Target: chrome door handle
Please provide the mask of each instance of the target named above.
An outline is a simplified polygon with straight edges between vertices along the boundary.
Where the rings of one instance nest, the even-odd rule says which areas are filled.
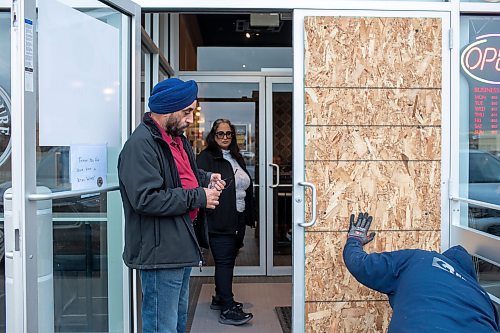
[[[279,176],[280,178],[279,169],[279,165],[272,163],[270,163],[269,166],[276,168],[276,183],[269,186],[271,188],[275,188],[279,186],[280,184]]]
[[[312,221],[299,223],[299,225],[305,228],[305,227],[309,227],[313,226],[316,222],[317,218],[316,210],[317,204],[317,193],[315,185],[311,183],[307,182],[298,182],[298,185],[311,188],[312,194],[312,215],[311,220]]]

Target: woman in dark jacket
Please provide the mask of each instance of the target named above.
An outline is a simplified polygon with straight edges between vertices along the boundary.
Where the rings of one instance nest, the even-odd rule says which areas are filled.
[[[253,318],[252,313],[245,313],[242,308],[242,304],[233,300],[232,286],[233,274],[237,252],[243,245],[243,239],[246,226],[254,226],[253,187],[252,181],[239,150],[236,139],[234,126],[227,119],[219,119],[214,122],[211,130],[207,136],[207,148],[198,155],[197,162],[198,167],[206,171],[220,173],[226,184],[225,188],[222,192],[219,199],[219,204],[214,210],[207,210],[207,218],[211,251],[215,262],[215,276],[216,294],[212,299],[211,309],[222,310],[218,321],[223,324],[242,325]]]

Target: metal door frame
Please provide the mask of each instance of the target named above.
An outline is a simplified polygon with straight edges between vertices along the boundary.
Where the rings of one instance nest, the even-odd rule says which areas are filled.
[[[267,266],[267,276],[292,275],[292,266],[274,266],[274,214],[275,204],[273,201],[273,194],[274,188],[270,187],[273,182],[274,171],[270,164],[273,160],[274,135],[273,130],[273,114],[272,110],[273,106],[272,91],[273,84],[278,84],[282,83],[287,84],[293,84],[293,80],[292,76],[284,77],[266,77],[266,116],[265,120],[266,128],[266,164],[267,184],[266,188],[267,196],[266,205],[267,217],[266,219],[267,223],[266,227],[267,231],[267,251],[266,249],[267,258],[266,262]],[[278,185],[278,187],[283,186],[288,186],[288,185]],[[292,127],[292,137],[294,135]],[[292,87],[292,95],[293,93],[293,85]],[[291,188],[294,185],[289,185]]]
[[[314,225],[316,218],[316,209],[315,205],[316,193],[314,185],[305,182],[305,143],[304,64],[304,17],[310,16],[401,17],[405,18],[420,17],[438,17],[442,19],[442,127],[441,140],[442,144],[441,163],[441,248],[449,245],[449,226],[450,216],[448,183],[450,164],[450,47],[451,12],[452,8],[449,3],[406,3],[402,1],[384,2],[350,2],[339,1],[331,4],[332,9],[294,10],[293,21],[294,82],[293,127],[294,136],[293,141],[294,152],[293,163],[294,167],[293,174],[294,183],[293,192],[294,207],[293,214],[294,223],[293,232],[293,277],[292,330],[296,332],[305,332],[305,291],[307,287],[305,283],[305,265],[306,261],[305,234],[305,228]],[[310,187],[312,191],[312,217],[310,221],[305,221],[306,198],[305,187]]]
[[[15,322],[15,332],[38,332],[38,302],[37,269],[38,260],[37,245],[37,233],[32,231],[37,229],[36,204],[38,199],[36,191],[36,130],[38,81],[38,55],[36,29],[37,25],[36,0],[16,0],[11,2],[11,97],[13,114],[11,126],[12,130],[12,179],[13,229],[18,231],[19,249],[11,253],[12,261],[11,268],[14,275],[14,295],[6,295],[6,298],[14,298],[13,307],[7,307],[6,320]],[[121,116],[122,144],[128,138],[135,115],[140,106],[141,9],[137,4],[129,0],[106,0],[102,3],[110,6],[131,18],[130,37],[127,41],[130,54],[130,62],[123,65],[130,69],[130,79],[124,79],[124,90],[129,113],[124,111]],[[123,266],[123,301],[124,330],[132,331],[130,276],[128,268]],[[26,87],[25,70],[28,67],[32,68],[35,83],[32,90]],[[25,61],[31,56],[31,65]],[[25,58],[26,50],[29,55]]]
[[[226,74],[216,75],[212,72],[181,72],[178,77],[184,80],[194,80],[198,83],[253,83],[259,85],[259,119],[265,120],[265,79],[261,73],[253,73],[253,75],[247,75],[243,76],[239,73],[232,72]],[[266,244],[265,240],[266,234],[266,227],[265,229],[266,217],[265,210],[259,209],[259,266],[236,266],[234,272],[235,276],[241,275],[246,276],[265,275]],[[258,184],[254,184],[254,187],[258,188],[259,198],[259,207],[265,207],[266,201],[266,186],[260,186],[266,183],[266,173],[261,170],[266,170],[265,157],[265,149],[259,149],[259,175]],[[192,276],[214,276],[215,270],[213,266],[203,268],[201,272],[197,270],[192,270]],[[264,144],[266,139],[265,122],[259,121],[259,142]]]

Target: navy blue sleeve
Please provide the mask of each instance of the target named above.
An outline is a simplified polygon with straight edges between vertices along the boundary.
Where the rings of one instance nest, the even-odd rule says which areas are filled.
[[[358,282],[370,288],[385,294],[390,294],[394,292],[397,286],[399,273],[409,259],[413,254],[415,250],[406,250],[368,254],[364,251],[360,240],[355,238],[349,238],[346,243],[343,253],[344,261],[348,269]]]

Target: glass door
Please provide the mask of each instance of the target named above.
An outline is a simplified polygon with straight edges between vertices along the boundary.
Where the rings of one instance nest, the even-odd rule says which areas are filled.
[[[292,258],[292,97],[292,77],[238,76],[208,76],[203,75],[191,76],[181,76],[183,80],[193,79],[199,84],[199,110],[195,115],[194,124],[187,130],[187,137],[191,142],[195,153],[201,152],[206,146],[205,139],[215,120],[219,118],[229,119],[236,127],[238,144],[254,183],[254,195],[256,211],[256,229],[247,227],[243,247],[239,250],[236,262],[235,275],[290,275]],[[205,250],[205,259],[207,266],[201,273],[193,269],[193,275],[211,276],[214,272],[211,251]]]
[[[179,78],[186,80],[196,80],[199,88],[198,92],[199,110],[195,113],[194,124],[189,127],[186,133],[196,155],[206,147],[205,139],[211,128],[214,121],[221,118],[230,120],[236,129],[236,136],[240,150],[253,181],[255,206],[256,228],[247,227],[242,247],[239,251],[236,260],[235,275],[265,275],[266,243],[265,244],[266,220],[267,216],[265,207],[266,201],[266,165],[265,92],[265,79],[260,76],[218,76],[202,75],[190,76],[184,75]],[[192,275],[210,276],[214,274],[213,260],[209,250],[205,250],[204,257],[207,267],[200,272],[194,269]]]
[[[267,204],[266,208],[267,216],[267,275],[291,275],[292,257],[292,179],[293,165],[292,160],[293,156],[292,151],[292,98],[293,94],[292,77],[266,77],[266,127],[267,187]]]
[[[14,1],[10,22],[12,59],[12,188],[3,196],[5,216],[6,314],[8,332],[131,332],[129,273],[121,258],[123,246],[123,220],[116,168],[118,155],[131,130],[130,120],[138,109],[140,92],[140,7],[129,0],[77,3],[64,0],[26,1]]]
[[[6,117],[7,122],[2,126],[9,131],[1,136],[0,145],[0,196],[3,196],[3,192],[9,187],[11,187],[11,151],[10,128],[11,102],[10,98],[11,94],[10,73],[10,4],[2,4],[0,1],[0,49],[6,52],[0,52],[0,117]],[[5,326],[6,322],[5,317],[5,269],[4,246],[4,217],[3,200],[0,200],[0,332],[5,332]]]

